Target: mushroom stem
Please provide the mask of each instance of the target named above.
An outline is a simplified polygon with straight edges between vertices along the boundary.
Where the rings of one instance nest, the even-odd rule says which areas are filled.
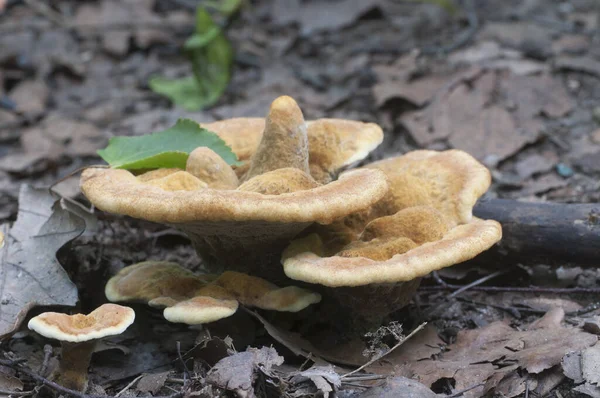
[[[282,168],[289,167],[297,168],[308,174],[310,173],[309,166],[307,127],[302,112],[297,104],[291,97],[281,96],[272,102],[266,121],[263,136],[256,152],[252,158],[250,168],[245,176],[245,180],[267,172]]]
[[[61,358],[58,369],[53,377],[56,382],[64,387],[74,390],[83,392],[87,389],[88,383],[88,370],[90,363],[96,344],[95,340],[76,343],[66,342],[61,342],[62,349]]]

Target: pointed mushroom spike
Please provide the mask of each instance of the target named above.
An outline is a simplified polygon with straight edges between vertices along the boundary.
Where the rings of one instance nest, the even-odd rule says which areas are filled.
[[[198,296],[188,300],[182,301],[170,307],[164,309],[163,314],[164,318],[170,322],[177,323],[183,323],[191,325],[201,324],[213,322],[233,315],[237,310],[238,306],[238,302],[234,300],[226,300],[205,296]]]
[[[205,183],[211,188],[218,189],[234,189],[239,185],[239,181],[235,172],[228,163],[216,153],[209,148],[205,147],[199,147],[190,153],[186,166],[186,171]]]
[[[251,160],[251,166],[245,177],[246,180],[266,172],[286,167],[294,167],[308,174],[309,170],[308,159],[308,146],[307,129],[302,112],[295,100],[287,96],[281,96],[272,103],[266,120],[264,133],[258,148]]]

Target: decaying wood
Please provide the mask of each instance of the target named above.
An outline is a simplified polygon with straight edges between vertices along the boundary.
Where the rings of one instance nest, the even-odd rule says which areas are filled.
[[[480,218],[498,220],[503,226],[503,238],[499,244],[482,258],[487,259],[498,256],[504,256],[512,258],[521,263],[540,262],[550,264],[570,264],[594,266],[600,266],[600,204],[533,203],[502,199],[481,200],[474,208],[474,215]]]

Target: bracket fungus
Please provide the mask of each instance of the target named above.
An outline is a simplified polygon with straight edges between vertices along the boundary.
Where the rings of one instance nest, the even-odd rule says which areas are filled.
[[[109,336],[121,334],[132,324],[135,318],[135,313],[131,308],[113,304],[104,304],[87,315],[80,314],[70,315],[53,312],[43,313],[31,319],[28,324],[28,328],[43,336],[61,341],[62,350],[59,366],[53,377],[59,385],[78,391],[86,391],[88,382],[88,367],[98,339]]]
[[[170,225],[186,233],[205,262],[218,270],[224,269],[241,271],[276,281],[285,280],[279,262],[282,249],[304,229],[314,223],[327,224],[353,213],[364,211],[384,197],[388,189],[387,179],[379,169],[365,169],[348,172],[333,180],[339,169],[363,158],[382,141],[382,131],[376,124],[332,119],[322,119],[306,123],[299,107],[292,98],[283,95],[273,102],[266,118],[234,119],[202,125],[220,135],[246,165],[233,172],[232,168],[210,150],[198,148],[189,155],[186,170],[160,169],[137,176],[126,170],[91,168],[84,171],[81,180],[82,191],[91,202],[101,210]]]
[[[145,302],[154,307],[164,308],[163,315],[167,321],[190,324],[200,324],[213,322],[231,316],[237,311],[239,303],[247,306],[270,310],[286,312],[297,312],[321,300],[320,295],[298,287],[292,286],[281,288],[263,279],[232,271],[227,271],[220,275],[197,275],[175,263],[155,261],[147,261],[126,267],[109,280],[105,289],[105,294],[110,301],[136,301]]]
[[[433,271],[471,259],[492,246],[502,238],[501,224],[493,220],[483,220],[472,217],[472,209],[478,199],[488,188],[491,182],[490,172],[467,153],[455,150],[441,152],[422,150],[370,164],[365,168],[382,170],[390,182],[390,190],[384,198],[368,210],[348,216],[328,226],[318,226],[309,234],[292,242],[284,251],[282,258],[285,274],[292,279],[331,287],[328,292],[335,297],[341,305],[352,308],[352,312],[366,319],[378,319],[407,304],[418,286],[420,278]]]

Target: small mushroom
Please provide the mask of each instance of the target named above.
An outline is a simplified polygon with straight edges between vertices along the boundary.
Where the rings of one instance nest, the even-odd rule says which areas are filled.
[[[189,158],[186,171],[152,171],[136,177],[127,170],[88,168],[81,177],[81,190],[95,206],[102,210],[166,224],[181,230],[189,236],[202,259],[217,272],[226,269],[236,270],[280,282],[285,280],[279,261],[282,249],[304,229],[314,223],[329,224],[352,213],[364,211],[383,198],[388,189],[386,177],[380,170],[366,169],[346,173],[338,179],[323,185],[310,175],[310,127],[306,125],[299,107],[292,98],[283,96],[275,100],[271,106],[265,122],[252,119],[246,124],[240,119],[203,127],[212,128],[225,139],[240,156],[247,157],[250,165],[241,185],[234,187],[236,177],[222,159],[205,149],[196,149]],[[381,129],[374,125],[348,121],[327,120],[316,124],[313,130],[317,136],[333,135],[332,141],[342,143],[341,137],[348,137],[341,149],[331,145],[321,152],[340,151],[331,161],[320,155],[315,158],[320,169],[332,174],[337,168],[363,157],[381,141]],[[262,124],[264,131],[260,132],[261,142],[252,151],[248,148],[254,140],[241,137],[239,143],[224,126],[232,125],[243,135],[256,133],[256,128]],[[352,139],[369,144],[355,146]],[[317,143],[329,139],[311,140]],[[363,130],[367,138],[360,138]]]
[[[81,392],[87,390],[88,378],[88,368],[97,340],[107,336],[122,334],[133,322],[135,318],[135,312],[130,308],[114,304],[104,304],[87,315],[80,314],[70,315],[53,312],[43,313],[31,319],[28,324],[29,329],[33,330],[42,336],[59,340],[62,346],[61,359],[57,370],[53,377],[59,385]]]
[[[364,318],[377,320],[408,303],[419,284],[420,278],[436,270],[466,261],[488,249],[501,239],[502,232],[499,222],[472,218],[472,209],[476,201],[489,188],[490,176],[486,168],[464,152],[452,150],[443,152],[427,151],[415,151],[402,156],[374,163],[365,167],[383,170],[390,181],[390,190],[382,200],[366,211],[351,215],[334,224],[313,229],[313,233],[292,242],[284,252],[282,258],[285,274],[292,279],[330,287],[328,293],[336,298],[339,302]]]
[[[321,300],[320,295],[298,287],[292,286],[281,288],[265,280],[238,272],[228,271],[219,276],[195,274],[175,263],[148,261],[126,267],[108,281],[104,292],[110,301],[127,301],[146,302],[153,307],[164,308],[163,315],[168,321],[195,324],[209,323],[233,315],[236,311],[239,303],[251,307],[284,312],[297,312]]]

